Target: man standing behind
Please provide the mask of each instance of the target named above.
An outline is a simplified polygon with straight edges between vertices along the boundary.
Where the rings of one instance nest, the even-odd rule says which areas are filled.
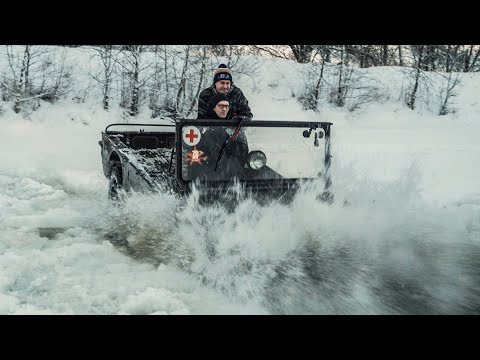
[[[212,96],[219,93],[225,94],[228,98],[230,103],[230,107],[227,118],[244,117],[246,120],[254,118],[248,103],[248,102],[241,89],[237,87],[233,84],[233,80],[231,72],[225,64],[220,64],[214,75],[213,84],[202,91],[199,95],[197,119],[203,119],[207,117],[207,109],[208,103]]]

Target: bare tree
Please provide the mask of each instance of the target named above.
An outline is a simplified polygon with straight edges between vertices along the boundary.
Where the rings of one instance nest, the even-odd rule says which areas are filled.
[[[314,109],[317,109],[321,94],[322,85],[323,81],[323,77],[325,64],[325,57],[322,57],[322,61],[320,67],[320,73],[317,81],[316,84],[313,96],[314,102]]]
[[[230,54],[236,50],[234,49],[238,47],[234,45],[210,45],[208,48],[212,54],[213,55],[219,57],[224,57],[229,55],[227,54]]]
[[[346,48],[342,47],[341,54],[341,60],[338,66],[339,66],[338,75],[338,80],[337,93],[336,100],[335,102],[337,106],[342,107],[344,104],[344,86],[342,81],[344,66],[343,62],[344,62],[345,49]]]
[[[60,59],[58,62],[56,59],[57,52],[54,52],[52,61],[54,65],[51,69],[50,76],[52,80],[52,86],[50,92],[47,96],[42,96],[42,99],[47,100],[53,103],[66,93],[66,91],[69,87],[72,74],[73,67],[66,64],[67,51],[63,48],[59,55]]]
[[[191,114],[197,102],[198,97],[202,89],[202,85],[203,83],[206,70],[206,62],[207,52],[205,47],[202,47],[203,52],[203,56],[200,59],[201,68],[200,71],[200,77],[199,79],[197,88],[190,106],[186,114],[187,119]]]
[[[253,55],[262,56],[266,55],[271,57],[278,58],[289,59],[289,60],[293,59],[293,55],[290,47],[281,45],[252,45],[248,47]]]
[[[463,72],[468,72],[475,68],[475,66],[480,54],[480,46],[476,45],[470,45],[468,49],[464,51],[464,59]],[[476,47],[475,56],[474,54],[474,50]]]
[[[372,46],[367,45],[365,46],[359,46],[347,47],[346,51],[349,51],[355,55],[355,56],[358,60],[360,68],[367,68],[375,64],[376,60],[375,54],[374,54]]]
[[[445,90],[440,94],[441,102],[441,106],[439,111],[439,115],[445,115],[453,111],[449,108],[449,103],[452,97],[456,96],[454,89],[458,85],[459,81],[459,73],[455,73],[449,72],[447,76]]]
[[[175,118],[177,103],[182,97],[182,92],[185,90],[181,90],[176,85],[176,64],[180,51],[171,46],[161,45],[154,48],[154,59],[153,74],[150,78],[151,80],[146,85],[149,90],[149,107],[151,110],[151,117],[154,118],[161,116],[171,117]],[[184,78],[183,88],[185,89],[187,77],[185,72],[182,77]]]
[[[412,67],[414,71],[414,84],[412,90],[408,96],[407,105],[412,111],[415,107],[415,103],[420,80],[421,79],[423,62],[423,57],[425,46],[423,45],[417,45],[410,47],[412,48],[412,52],[414,59],[414,63]]]
[[[455,89],[459,82],[459,71],[452,71],[456,69],[460,70],[459,66],[463,57],[459,56],[460,46],[424,45],[412,45],[409,49],[413,58],[409,62],[411,65],[405,68],[405,72],[406,78],[412,81],[411,86],[405,95],[406,105],[412,110],[416,108],[420,90],[423,90],[424,103],[428,106],[431,102],[431,93],[435,94],[436,100],[432,103],[438,104],[437,113],[440,115],[445,115],[453,111],[451,104],[451,100],[456,94]]]
[[[453,65],[456,61],[458,52],[460,45],[457,45],[453,47],[450,45],[448,45],[446,50],[445,53],[445,66],[446,72],[451,72],[453,67]]]
[[[325,57],[320,64],[312,64],[312,67],[306,67],[306,83],[303,92],[298,99],[305,109],[317,111],[319,106],[321,94],[322,85],[324,81]]]
[[[382,45],[382,62],[384,66],[385,66],[389,65],[389,61],[388,63],[389,58],[388,45]]]
[[[192,112],[196,104],[196,100],[203,84],[203,80],[207,67],[207,60],[211,50],[208,45],[189,45],[185,46],[158,46],[155,51],[155,62],[153,74],[150,81],[147,85],[149,92],[149,106],[152,111],[152,117],[162,116],[171,118],[184,117],[188,117]]]
[[[311,61],[311,57],[314,47],[313,45],[289,45],[292,51],[296,61],[300,63],[307,63]]]
[[[181,73],[180,80],[176,97],[176,112],[178,113],[182,106],[182,95],[185,95],[185,90],[186,78],[187,70],[189,66],[189,64],[190,46],[186,46],[185,56]]]
[[[473,71],[478,71],[478,69],[476,69],[477,62],[479,58],[480,54],[480,46],[477,45],[475,55],[469,67],[470,70]]]
[[[156,118],[159,114],[159,92],[162,90],[161,72],[159,57],[160,46],[156,45],[153,50],[154,54],[154,60],[153,75],[151,79],[151,84],[147,84],[149,89],[148,94],[148,105],[151,112],[151,118]]]
[[[132,98],[130,108],[130,116],[136,116],[139,111],[139,98],[140,86],[139,82],[140,66],[140,62],[141,46],[131,46],[127,49],[131,52],[132,66]]]
[[[170,112],[172,114],[174,114],[174,110],[175,108],[171,99],[170,93],[169,70],[169,64],[168,62],[170,57],[167,48],[167,46],[164,46],[164,69],[165,81],[166,93],[165,95],[166,101],[164,101],[164,108]],[[171,67],[174,69],[174,66]],[[172,58],[174,59],[173,55]]]
[[[16,113],[20,112],[22,108],[22,104],[30,104],[34,111],[39,105],[38,99],[54,102],[65,94],[71,83],[71,77],[73,70],[73,66],[66,64],[66,49],[60,50],[60,56],[56,56],[58,52],[51,47],[43,46],[23,45],[25,46],[6,46],[6,53],[7,59],[11,73],[11,77],[5,77],[5,85],[8,89],[6,95],[8,99],[13,98],[14,102],[13,108]]]
[[[148,79],[148,77],[143,77],[145,70],[151,67],[151,63],[142,64],[142,55],[145,51],[146,47],[142,45],[126,45],[121,48],[122,59],[114,61],[119,65],[122,71],[122,100],[120,104],[123,108],[128,109],[128,115],[133,116],[137,116],[140,108],[140,101],[141,89]]]
[[[404,63],[402,53],[402,45],[398,45],[397,47],[398,51],[399,64],[400,66],[404,66]]]
[[[92,78],[100,84],[102,88],[102,102],[104,110],[109,110],[110,102],[110,95],[115,67],[116,62],[115,53],[112,45],[105,45],[103,46],[93,47],[96,53],[96,56],[100,59],[102,66],[101,71],[97,74],[91,74]]]
[[[15,112],[18,113],[20,112],[20,98],[22,93],[23,95],[24,91],[24,84],[26,83],[25,78],[24,78],[27,73],[28,75],[28,70],[26,70],[27,65],[28,66],[30,54],[29,56],[30,48],[30,46],[26,44],[24,53],[20,70],[19,80],[15,98],[14,109]]]

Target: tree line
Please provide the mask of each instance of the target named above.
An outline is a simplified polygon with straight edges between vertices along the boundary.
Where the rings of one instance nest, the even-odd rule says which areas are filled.
[[[341,62],[345,65],[363,68],[378,66],[409,66],[414,65],[426,71],[457,72],[471,72],[480,71],[480,45],[299,45],[277,46],[256,46],[249,47],[255,53],[295,60],[300,63],[307,63],[324,60],[328,63],[337,63]]]
[[[147,106],[151,117],[187,118],[193,116],[200,91],[211,83],[212,71],[222,62],[244,75],[254,78],[256,65],[252,57],[247,61],[243,55],[284,58],[303,64],[311,64],[315,75],[305,82],[305,90],[297,99],[307,108],[317,111],[323,96],[337,106],[348,106],[351,111],[363,102],[378,99],[374,87],[354,88],[354,83],[359,83],[356,69],[380,66],[400,66],[412,81],[405,93],[405,104],[413,110],[422,84],[427,79],[426,73],[442,74],[445,83],[441,100],[444,104],[438,114],[449,113],[449,99],[455,94],[454,89],[458,82],[458,73],[480,71],[480,46],[476,45],[241,45],[125,45],[74,46],[7,45],[0,54],[2,62],[0,85],[1,100],[11,103],[15,113],[35,111],[41,104],[40,100],[54,103],[69,96],[78,103],[93,95],[107,112],[114,103],[123,109],[125,116],[137,116],[142,106]],[[72,52],[79,57],[85,56],[88,66],[78,67],[79,59],[70,59]],[[328,96],[325,90],[325,85],[329,87]]]

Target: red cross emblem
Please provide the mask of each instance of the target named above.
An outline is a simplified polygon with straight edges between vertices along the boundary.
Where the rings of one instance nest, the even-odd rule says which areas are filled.
[[[198,134],[195,134],[193,128],[192,130],[191,128],[189,133],[184,136],[189,139],[190,143],[193,143],[195,138],[198,138]]]
[[[186,144],[190,146],[194,146],[198,144],[200,140],[201,136],[201,134],[198,128],[194,126],[188,126],[183,129],[183,139],[185,143]]]

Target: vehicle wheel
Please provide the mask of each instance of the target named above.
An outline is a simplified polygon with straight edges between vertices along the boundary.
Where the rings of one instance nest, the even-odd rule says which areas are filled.
[[[122,200],[122,193],[124,192],[122,184],[122,175],[120,167],[116,166],[112,166],[112,171],[110,175],[109,184],[108,196],[109,200],[118,201]]]

